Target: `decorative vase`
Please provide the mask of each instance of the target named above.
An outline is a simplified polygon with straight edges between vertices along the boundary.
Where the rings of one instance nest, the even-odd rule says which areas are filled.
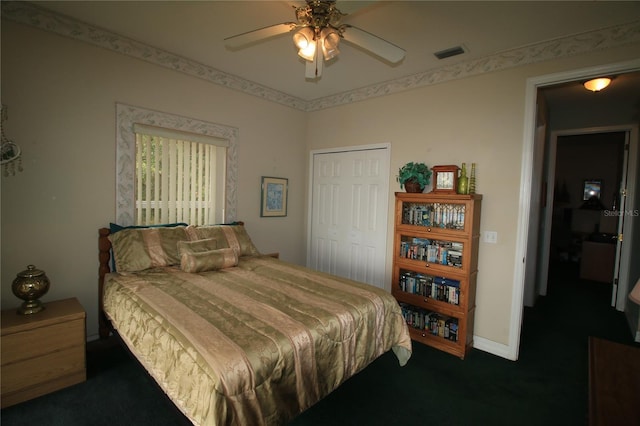
[[[404,184],[404,185],[406,192],[411,193],[420,193],[425,189],[421,187],[419,183],[415,180],[407,180]]]
[[[25,301],[18,309],[18,313],[26,315],[37,313],[45,308],[39,300],[49,290],[50,282],[44,271],[36,269],[34,265],[28,265],[27,269],[17,274],[17,278],[12,282],[12,290],[15,296]]]
[[[471,168],[471,172],[469,180],[469,194],[475,194],[476,192],[476,185],[475,168],[476,164],[472,162]]]
[[[468,194],[469,192],[469,188],[468,183],[469,185],[466,169],[466,164],[462,162],[461,173],[458,179],[458,184],[457,193],[460,194]]]

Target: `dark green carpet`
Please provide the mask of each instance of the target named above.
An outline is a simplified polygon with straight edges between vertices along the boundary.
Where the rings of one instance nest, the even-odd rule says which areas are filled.
[[[588,336],[592,335],[619,342],[634,345],[624,315],[609,306],[610,285],[576,280],[576,265],[558,265],[549,284],[549,295],[541,299],[533,309],[525,308],[519,361],[513,362],[473,349],[464,361],[426,346],[414,343],[414,353],[407,366],[400,368],[394,355],[389,352],[293,421],[291,426],[330,425],[586,425],[588,409]],[[2,410],[0,417],[3,426],[22,425],[182,425],[185,420],[138,364],[119,346],[111,342],[93,342],[88,345],[87,363],[89,379],[84,383]]]

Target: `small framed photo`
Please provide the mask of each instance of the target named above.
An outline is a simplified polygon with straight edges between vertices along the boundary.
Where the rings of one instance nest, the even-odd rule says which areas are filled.
[[[583,200],[587,200],[595,196],[595,197],[599,199],[601,194],[602,184],[602,180],[584,180],[583,196]]]
[[[261,186],[261,217],[278,217],[287,215],[288,179],[284,178],[270,177],[264,177],[263,175]]]

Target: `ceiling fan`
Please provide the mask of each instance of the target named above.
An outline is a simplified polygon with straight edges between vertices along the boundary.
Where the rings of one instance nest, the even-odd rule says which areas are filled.
[[[232,36],[224,39],[227,47],[232,48],[238,48],[271,37],[286,33],[293,32],[293,42],[299,48],[298,55],[306,60],[305,77],[313,79],[321,76],[324,62],[336,57],[339,53],[338,47],[341,40],[357,46],[391,63],[398,63],[405,57],[405,50],[364,30],[342,22],[342,18],[347,16],[336,7],[336,0],[306,0],[306,5],[298,7],[294,6],[297,22],[286,22],[269,26]]]

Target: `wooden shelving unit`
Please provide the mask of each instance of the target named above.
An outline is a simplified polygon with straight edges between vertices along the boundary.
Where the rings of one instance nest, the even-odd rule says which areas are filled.
[[[463,359],[472,345],[475,305],[480,217],[482,194],[457,195],[426,193],[398,193],[396,195],[392,293],[401,305],[413,340],[429,345],[457,356]]]

